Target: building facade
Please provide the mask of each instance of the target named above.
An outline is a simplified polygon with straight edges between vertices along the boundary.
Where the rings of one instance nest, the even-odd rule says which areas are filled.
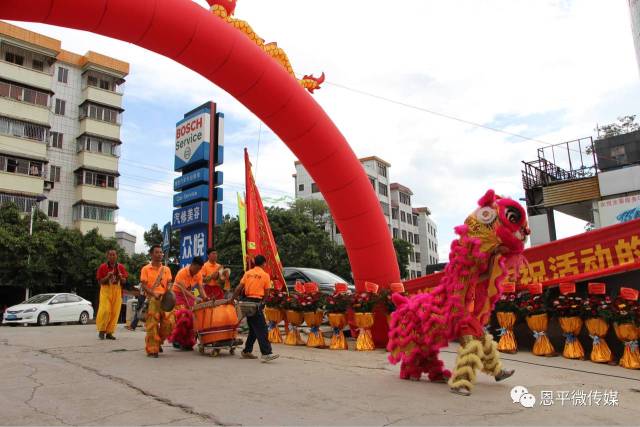
[[[119,246],[130,256],[135,253],[135,247],[137,239],[135,235],[122,231],[118,231],[115,233],[115,237]]]
[[[359,159],[367,174],[380,203],[381,209],[385,217],[390,232],[394,238],[403,240],[411,244],[411,248],[408,279],[423,276],[427,265],[437,263],[437,228],[430,216],[429,208],[413,208],[411,203],[412,191],[405,186],[391,182],[390,177],[391,164],[376,156]],[[296,172],[294,176],[296,198],[324,200],[316,184],[300,162],[296,160],[295,164]],[[328,218],[325,224],[325,230],[336,244],[344,245],[343,240],[339,230],[332,219]]]
[[[130,64],[92,51],[80,55],[63,50],[60,41],[0,21],[0,202],[14,202],[26,213],[35,205],[64,227],[75,227],[84,233],[95,228],[105,237],[115,237],[119,167],[120,135],[124,78],[128,75]]]

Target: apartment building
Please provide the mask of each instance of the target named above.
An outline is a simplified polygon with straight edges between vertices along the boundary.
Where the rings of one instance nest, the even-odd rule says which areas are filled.
[[[15,202],[23,212],[29,212],[34,205],[65,227],[75,227],[84,233],[95,228],[105,237],[114,237],[117,211],[118,165],[121,144],[120,133],[123,112],[122,101],[125,78],[129,72],[129,63],[91,51],[81,55],[61,49],[61,41],[0,21],[0,203]]]
[[[400,184],[391,182],[390,177],[391,164],[377,156],[372,156],[359,159],[367,174],[380,203],[381,209],[385,217],[390,232],[394,238],[401,239],[410,243],[413,250],[410,254],[409,275],[406,279],[419,277],[423,275],[427,265],[437,263],[437,229],[435,223],[430,217],[431,213],[428,208],[413,208],[411,203],[413,194],[409,188]],[[316,184],[300,162],[296,160],[295,164],[296,172],[293,176],[295,181],[295,198],[307,198],[324,200]],[[336,244],[344,244],[338,228],[330,217],[326,219],[325,230]]]

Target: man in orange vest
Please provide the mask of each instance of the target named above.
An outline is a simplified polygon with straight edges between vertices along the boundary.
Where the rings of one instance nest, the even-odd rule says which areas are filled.
[[[255,267],[245,273],[240,282],[233,295],[233,301],[240,297],[242,301],[255,303],[257,307],[255,314],[246,317],[249,328],[249,332],[241,358],[250,359],[255,359],[258,357],[252,354],[254,344],[257,339],[262,355],[261,362],[268,362],[279,357],[277,354],[273,354],[271,344],[268,339],[268,333],[266,323],[263,312],[263,300],[266,289],[270,288],[271,284],[270,276],[262,267],[266,262],[265,256],[257,255],[254,260]]]

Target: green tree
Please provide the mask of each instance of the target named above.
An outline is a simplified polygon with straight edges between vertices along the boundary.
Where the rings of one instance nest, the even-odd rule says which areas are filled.
[[[409,275],[409,269],[408,271],[409,263],[409,256],[412,250],[411,244],[403,240],[399,239],[393,239],[393,243],[396,254],[397,259],[400,272],[402,278],[407,278]]]
[[[157,223],[153,223],[148,231],[144,232],[143,237],[148,248],[154,245],[162,245],[164,240],[162,231],[159,227]],[[179,261],[180,239],[180,232],[176,229],[172,229],[171,245],[168,257],[168,262],[176,265]]]
[[[640,129],[640,124],[635,122],[635,115],[619,116],[618,121],[610,124],[605,125],[596,129],[598,133],[598,139],[602,139],[614,136],[628,133],[636,131]]]

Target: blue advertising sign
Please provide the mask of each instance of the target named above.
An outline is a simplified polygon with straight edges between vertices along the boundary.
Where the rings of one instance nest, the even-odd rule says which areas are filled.
[[[180,239],[180,266],[183,267],[191,263],[194,257],[198,256],[206,260],[207,236],[207,225],[205,224],[191,227],[181,230]]]
[[[163,239],[162,248],[164,252],[168,252],[170,248],[171,230],[171,222],[169,222],[164,225],[163,230]]]
[[[211,136],[211,128],[212,124],[210,108],[204,107],[190,113],[181,120],[176,123],[175,155],[174,160],[174,170],[179,171],[186,167],[200,163],[208,164],[209,160],[209,147]]]
[[[215,186],[218,186],[223,185],[223,172],[221,171],[216,171],[214,172]]]
[[[222,202],[223,200],[223,189],[221,188],[215,188],[214,191],[214,200],[218,202]]]
[[[208,168],[204,167],[191,172],[185,174],[179,177],[174,180],[174,191],[179,191],[191,187],[202,184],[208,184],[209,180],[209,172]],[[216,172],[216,183],[217,181],[217,174],[222,172]]]
[[[174,210],[173,213],[172,224],[173,228],[180,229],[193,225],[202,224],[208,224],[208,216],[209,202],[199,202],[194,204]]]
[[[208,200],[209,194],[208,195],[209,189],[208,185],[199,185],[199,186],[191,188],[184,190],[180,193],[175,194],[173,197],[173,206],[176,207],[183,206],[190,203],[197,201],[204,201]]]
[[[216,224],[214,225],[222,225],[223,221],[223,207],[222,203],[216,203]]]

